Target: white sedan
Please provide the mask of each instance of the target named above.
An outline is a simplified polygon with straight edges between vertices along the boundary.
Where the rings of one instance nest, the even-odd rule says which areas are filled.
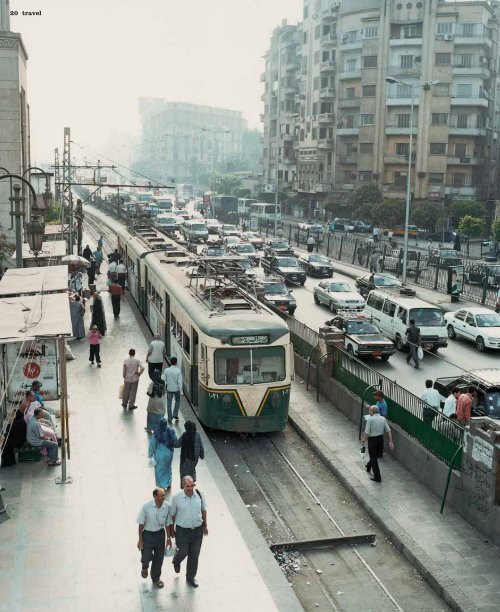
[[[447,327],[448,337],[452,339],[460,337],[473,341],[477,349],[482,352],[487,348],[500,349],[500,315],[488,309],[480,307],[472,307],[463,309],[450,313],[444,315]]]
[[[332,313],[342,310],[349,310],[362,311],[365,306],[365,301],[361,294],[357,292],[355,287],[344,281],[326,280],[319,283],[313,290],[314,300],[316,304],[323,304],[327,305]]]

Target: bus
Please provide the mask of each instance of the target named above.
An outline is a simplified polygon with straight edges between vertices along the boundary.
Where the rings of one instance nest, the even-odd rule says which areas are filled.
[[[281,207],[282,206],[263,202],[251,203],[250,212],[250,221],[252,229],[264,226],[271,226],[276,222],[277,226],[281,228]],[[275,212],[277,208],[277,215]]]
[[[238,206],[238,198],[233,196],[215,195],[211,195],[211,209],[212,215],[222,223],[229,223],[238,225],[239,221]]]
[[[238,198],[238,211],[239,215],[248,218],[250,217],[251,204],[258,203],[257,199],[242,198]]]
[[[175,201],[175,196],[154,196],[151,201],[156,204],[162,211],[170,211],[173,209]]]

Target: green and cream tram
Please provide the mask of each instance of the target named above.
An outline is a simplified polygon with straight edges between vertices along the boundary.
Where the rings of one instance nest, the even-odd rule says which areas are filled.
[[[132,237],[124,227],[117,223],[113,230],[117,231],[118,247],[127,264],[130,290],[153,333],[160,333],[165,342],[167,356],[176,356],[183,373],[185,393],[195,409],[201,422],[210,428],[241,432],[266,432],[283,430],[287,424],[293,355],[288,327],[284,321],[265,307],[230,287],[219,291],[209,283],[195,282],[186,273],[185,260],[193,257],[164,235],[165,249],[152,251],[139,237]]]

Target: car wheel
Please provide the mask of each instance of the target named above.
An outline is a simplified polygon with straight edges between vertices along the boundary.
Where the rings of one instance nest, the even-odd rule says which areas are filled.
[[[331,278],[333,277],[333,270],[332,272],[328,274],[328,277]]]
[[[475,344],[476,342],[476,347],[480,352],[484,352],[486,348],[485,345],[484,339],[480,336],[479,335],[476,339]]]
[[[397,335],[394,342],[395,342],[395,345],[398,350],[401,351],[403,350],[403,343],[402,338],[398,335]]]
[[[381,360],[385,362],[389,360],[390,356],[389,354],[384,354],[386,355],[381,355]]]
[[[447,329],[448,337],[451,339],[455,339],[456,337],[456,333],[452,325],[448,325]]]
[[[329,308],[332,313],[336,313],[336,308],[334,303],[330,301]]]
[[[318,306],[320,303],[320,301],[317,295],[318,294],[314,294],[314,301]]]

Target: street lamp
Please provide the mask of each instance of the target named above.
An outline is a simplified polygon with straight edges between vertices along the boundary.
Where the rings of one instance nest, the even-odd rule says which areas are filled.
[[[30,253],[34,254],[36,260],[38,256],[42,251],[42,247],[45,233],[45,220],[40,216],[34,216],[26,225],[25,231],[29,247]]]
[[[405,218],[404,235],[403,258],[402,283],[406,284],[407,272],[408,246],[408,237],[409,233],[408,229],[411,197],[411,178],[412,164],[413,124],[413,120],[415,93],[415,89],[422,87],[420,83],[416,85],[402,81],[392,76],[386,76],[385,81],[390,84],[400,84],[411,89],[410,122],[409,126],[410,130],[409,141],[408,167],[406,187],[406,195]],[[425,90],[429,90],[431,86],[440,83],[436,79],[425,83],[423,86]]]

